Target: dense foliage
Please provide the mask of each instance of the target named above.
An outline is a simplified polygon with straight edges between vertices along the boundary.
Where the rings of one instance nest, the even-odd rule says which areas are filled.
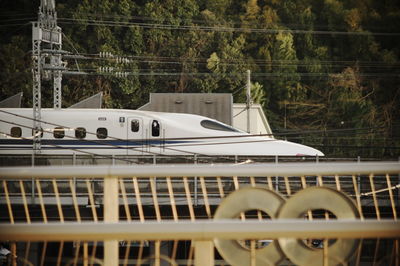
[[[318,147],[328,155],[343,156],[395,157],[400,155],[400,9],[396,0],[284,0],[147,0],[57,0],[58,24],[63,28],[63,48],[85,59],[67,59],[69,71],[85,71],[87,75],[65,75],[63,79],[63,107],[101,91],[105,93],[105,106],[115,108],[136,108],[146,103],[150,92],[188,92],[233,93],[235,102],[245,102],[246,69],[252,70],[253,96],[263,106],[274,132],[283,134],[287,139]],[[24,91],[25,107],[30,105],[32,92],[31,55],[31,27],[28,21],[36,20],[39,0],[0,1],[0,69],[0,94],[2,98]],[[52,106],[52,90],[49,82],[43,81],[43,106]],[[115,72],[127,72],[127,77],[116,76]],[[100,52],[109,52],[109,57],[100,57]]]

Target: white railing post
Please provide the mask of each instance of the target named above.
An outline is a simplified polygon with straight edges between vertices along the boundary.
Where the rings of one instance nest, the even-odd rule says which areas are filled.
[[[117,223],[119,220],[119,201],[118,176],[106,176],[104,179],[104,198],[103,202],[104,206],[104,223]],[[119,257],[118,240],[105,240],[104,243],[104,265],[111,266],[118,265]]]
[[[214,266],[214,245],[212,240],[208,240],[204,241],[194,241],[195,252],[194,255],[195,260],[194,261],[194,266]]]

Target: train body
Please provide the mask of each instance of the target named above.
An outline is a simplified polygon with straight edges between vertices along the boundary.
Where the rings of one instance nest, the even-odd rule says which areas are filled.
[[[133,110],[107,109],[41,109],[40,130],[40,154],[57,154],[88,153],[98,155],[106,154],[125,155],[195,155],[237,155],[260,156],[323,156],[322,152],[308,146],[281,140],[266,136],[254,136],[212,119],[202,116],[189,114],[153,112]],[[28,108],[1,108],[0,113],[0,154],[31,154],[33,150],[33,110]]]

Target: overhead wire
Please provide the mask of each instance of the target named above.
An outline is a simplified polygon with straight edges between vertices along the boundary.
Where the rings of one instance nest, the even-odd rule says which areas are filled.
[[[85,139],[84,141],[88,143],[91,143],[113,147],[113,148],[126,150],[127,148],[128,147],[107,143],[102,142],[104,141],[100,141],[92,139]],[[43,121],[44,120],[35,120],[42,123],[64,128],[69,128],[69,127],[61,125]],[[33,129],[33,127],[31,127],[13,122],[8,121],[4,120],[0,120],[2,122],[16,125],[25,127],[26,128]],[[27,119],[34,120],[33,118],[28,117],[11,113],[1,110],[0,111]],[[153,152],[147,151],[144,152],[150,155],[159,155],[161,154]],[[116,140],[128,141],[125,139],[115,138],[111,136],[107,137]],[[54,131],[41,129],[41,131],[49,133],[54,133],[52,132]],[[65,135],[66,138],[77,139],[77,138],[71,136]],[[98,135],[95,133],[86,131],[87,134]],[[139,144],[141,143],[131,140],[129,140],[129,142],[133,142],[135,144]],[[64,149],[70,149],[63,146],[55,146],[60,147]],[[135,150],[140,148],[136,148],[130,147],[129,149]],[[93,152],[93,155],[100,155],[98,154],[94,154]],[[141,150],[138,151],[141,152]],[[28,139],[30,138],[25,138]],[[79,149],[74,149],[77,150]]]
[[[354,128],[335,129],[298,131],[292,132],[286,132],[270,134],[248,134],[243,131],[243,135],[225,136],[217,136],[195,137],[189,137],[167,138],[163,139],[166,141],[171,141],[182,140],[186,141],[191,140],[198,140],[221,139],[237,139],[251,137],[268,137],[279,136],[284,137],[300,135],[308,135],[319,134],[336,133],[338,132],[343,133],[347,133],[353,131],[369,131],[364,133],[357,133],[360,134],[370,134],[369,130],[378,129],[382,129],[386,127],[378,126],[376,127]],[[132,142],[136,144],[142,144],[142,141],[135,140],[125,139],[109,136],[109,138],[116,140]],[[236,143],[240,144],[253,142],[246,140],[247,141],[224,142],[220,143],[216,142],[211,143],[212,145],[227,144],[231,144]],[[165,145],[166,147],[185,146],[197,146],[202,145],[201,143],[197,144],[181,144]],[[42,123],[51,125],[59,127],[68,128],[67,126],[44,121],[39,121]],[[17,116],[23,118],[33,120],[33,118],[12,113],[2,110],[0,110],[2,112]],[[119,148],[120,149],[127,149],[123,146],[114,145],[110,144],[110,146]],[[267,139],[265,140],[261,140],[261,142],[272,141],[276,141],[276,139]],[[97,140],[87,140],[89,141],[98,144]],[[91,132],[87,132],[88,134],[97,135],[96,133]],[[9,121],[1,120],[4,122],[9,123]],[[152,153],[158,155],[162,155],[159,153]],[[183,151],[179,150],[173,150],[176,151]],[[257,139],[255,142],[259,142]],[[196,153],[192,153],[193,156]],[[160,147],[155,145],[154,145],[156,147]],[[203,144],[206,145],[210,144]]]
[[[101,158],[114,159],[131,163],[137,164],[138,162],[136,161],[118,157],[118,158],[113,157],[113,155],[102,154],[86,151],[87,148],[83,148],[79,149],[69,147],[55,144],[47,144],[45,145],[57,148],[61,150],[69,150],[93,156],[97,156]],[[4,120],[0,119],[0,122],[2,122],[22,127],[34,130],[33,127]],[[107,143],[102,143],[99,145],[104,145],[119,149],[127,150],[132,148],[125,147]],[[0,130],[0,134],[3,134],[4,136],[8,136],[14,139],[19,139],[28,140],[32,141],[32,138],[22,137],[14,138],[8,133],[1,131]],[[158,155],[160,156],[164,154],[154,152],[144,151],[148,155]],[[89,140],[85,139],[85,142],[99,144],[99,141],[93,140]],[[204,154],[191,153],[190,155],[197,155],[205,157],[212,157]],[[177,158],[187,159],[188,158],[182,155],[179,155],[174,157]],[[50,130],[43,130],[42,128],[41,132],[54,133]],[[78,139],[71,136],[66,135],[65,137],[73,139]],[[132,142],[132,140],[122,139],[123,141]],[[152,145],[152,146],[157,148],[160,146]],[[85,132],[88,133],[90,132]],[[232,160],[234,159],[229,159]]]
[[[16,18],[10,19],[0,20],[0,23],[6,22],[19,21],[23,21],[27,20],[30,21],[37,18],[38,17],[27,17],[23,18]]]
[[[165,144],[161,147],[161,145],[145,144],[157,148],[161,148],[173,151],[177,152],[186,153],[193,156],[196,155],[204,157],[212,157],[212,156],[205,154],[191,152],[178,149],[175,147],[186,147],[208,145],[234,144],[238,144],[256,142],[276,141],[277,140],[273,139],[268,140],[262,140],[239,142],[235,141],[231,142],[226,142],[220,143],[216,142],[210,143],[188,144],[174,145],[165,145]],[[184,138],[167,138],[162,139],[163,141],[178,140],[183,140],[208,139],[220,139],[229,137],[229,136],[214,136],[215,137],[202,137],[198,138],[194,137]],[[118,140],[123,141],[129,143],[133,143],[143,145],[143,141],[147,141],[146,139],[138,141],[139,140],[124,139],[108,136],[114,140]],[[135,149],[122,146],[106,143],[101,142],[100,145],[104,145],[114,147],[120,149]],[[36,120],[42,123],[65,128],[69,128],[69,127],[41,120]],[[28,117],[16,114],[2,110],[0,112],[6,113],[27,119],[34,120],[33,118]],[[33,127],[26,126],[13,122],[2,120],[0,120],[2,122],[22,126],[28,128],[33,129]],[[161,153],[147,151],[143,151],[144,153],[152,155],[164,155]],[[88,140],[86,139],[83,141],[91,143],[99,144],[99,141],[93,140]],[[58,147],[65,150],[70,148],[68,147],[56,145]],[[187,159],[182,155],[178,155],[174,158],[182,158]],[[85,151],[83,153],[95,155],[100,155],[98,154],[92,153]],[[70,149],[81,152],[82,149]],[[43,132],[53,133],[53,131],[49,130]],[[65,136],[69,138],[76,139],[76,138],[66,135]],[[96,133],[87,132],[85,133],[96,135]],[[142,152],[141,148],[135,148],[139,149],[138,153]],[[234,159],[228,158],[229,160],[234,161]],[[219,156],[220,158],[225,157],[223,156]],[[53,147],[55,145],[49,144]],[[236,136],[230,136],[231,138]],[[246,135],[240,136],[245,137]]]
[[[309,34],[332,35],[367,35],[386,36],[391,37],[396,36],[400,36],[400,33],[382,32],[352,31],[353,32],[345,31],[332,31],[310,30],[288,29],[281,29],[251,28],[219,26],[210,26],[188,25],[159,24],[153,23],[132,22],[126,21],[116,21],[104,20],[90,19],[68,18],[59,17],[60,24],[71,24],[78,23],[86,25],[100,26],[119,27],[139,27],[147,29],[156,29],[179,30],[209,31],[222,32],[237,32],[260,33],[271,33],[273,34],[283,32],[298,34]]]
[[[0,27],[16,26],[24,26],[32,24],[30,22],[28,23],[19,23],[5,24],[0,24]]]
[[[131,22],[111,21],[87,19],[67,18],[60,18],[61,20],[81,22],[92,24],[95,23],[107,23],[111,26],[116,26],[139,25],[145,27],[151,27],[170,26],[174,28],[178,27],[180,29],[186,29],[189,27],[195,27],[194,29],[199,30],[198,26],[179,26],[167,24],[135,23]],[[153,70],[152,76],[179,75],[213,75],[210,73],[186,73],[182,74],[182,72],[178,73],[156,73],[155,74]],[[368,73],[366,74],[362,74],[366,77],[397,77],[398,75],[391,73]],[[184,61],[172,61],[162,62],[146,60],[141,62],[142,63],[174,64],[182,64],[190,61],[185,59]],[[254,31],[256,30],[260,30],[264,32],[269,30],[274,32],[277,31],[286,31],[281,29],[277,30],[273,29],[237,28],[229,28],[232,30],[250,30]],[[264,73],[254,73],[253,76],[257,76],[261,78],[269,77],[276,74]],[[302,77],[315,76],[321,76],[321,73],[302,73],[298,75],[301,75]],[[293,65],[300,66],[312,65],[312,62],[308,63],[304,63],[294,62]],[[225,30],[225,28],[217,27],[209,27],[205,29]],[[341,32],[341,34],[365,34],[358,32]],[[271,62],[258,62],[257,66],[258,65],[271,65]],[[142,73],[141,74],[133,73],[131,74],[135,76],[140,75],[145,76],[150,74]],[[400,33],[389,33],[392,35],[400,35]],[[380,67],[376,64],[370,67]],[[107,17],[119,17],[117,16],[111,15]],[[223,62],[219,64],[233,64]],[[206,61],[197,63],[206,64]],[[278,66],[282,66],[282,63],[278,63]],[[130,17],[133,18],[144,18],[135,16],[137,17]],[[254,62],[247,62],[251,64],[254,64]],[[329,74],[323,73],[324,76]],[[219,75],[227,75],[225,74],[216,74]],[[139,56],[136,58],[144,58]],[[195,60],[190,60],[191,63]],[[338,33],[336,32],[329,32],[332,33]],[[292,75],[291,73],[286,75]],[[309,32],[314,32],[312,31],[306,31]],[[374,33],[377,34],[382,34],[380,33]],[[315,31],[316,33],[319,31]]]
[[[122,55],[114,54],[111,56],[119,56],[139,59],[144,60],[142,59],[163,60],[179,60],[183,59],[182,57],[172,56],[164,56],[154,55],[150,56],[138,55]],[[327,64],[336,63],[358,63],[362,64],[369,63],[375,63],[390,64],[389,62],[383,61],[364,61],[357,59],[352,60],[321,60],[317,63]],[[270,62],[288,63],[295,62],[300,62],[303,60],[296,59],[298,60],[275,59],[271,59],[267,61]],[[225,62],[242,62],[244,59],[230,58],[221,58],[218,60]],[[189,58],[184,58],[185,60],[190,61],[206,61],[210,58],[202,57],[191,57]],[[83,55],[91,56],[106,59],[108,58],[100,57],[100,53],[80,53]],[[252,59],[245,61],[250,63],[253,62],[266,62],[266,59]],[[400,62],[394,62],[399,64]]]
[[[348,134],[346,133],[353,131],[366,131],[378,129],[385,129],[385,126],[377,126],[373,127],[351,128],[330,129],[298,131],[290,131],[278,132],[271,134],[249,134],[242,132],[246,135],[224,136],[217,136],[197,137],[193,137],[181,138],[183,137],[175,138],[169,138],[165,140],[192,140],[204,139],[227,138],[239,138],[253,136],[265,136],[269,137],[278,136],[288,136],[297,135],[302,134],[300,135],[316,134],[337,133],[339,132]],[[0,112],[15,116],[29,120],[34,120],[34,118],[6,111],[0,109]],[[60,127],[68,128],[67,126],[45,121],[37,120],[42,123]],[[89,132],[87,134],[97,135],[97,133]],[[395,124],[391,126],[400,126],[400,124]],[[120,138],[114,138],[117,140],[125,140]]]
[[[165,76],[169,77],[178,76],[186,76],[201,77],[205,76],[224,77],[236,77],[240,75],[239,73],[219,73],[197,72],[151,72],[153,71],[145,72],[136,72],[120,70],[107,72],[102,72],[94,71],[98,69],[91,69],[90,72],[82,72],[81,75],[108,76],[116,76],[117,71],[122,71],[127,77],[132,76]],[[300,73],[296,72],[292,73],[285,73],[279,72],[277,73],[252,73],[252,76],[260,79],[289,78],[293,77],[294,78],[300,77],[309,78],[323,78],[330,79],[332,74],[326,73]],[[362,78],[367,79],[384,78],[382,77],[391,78],[400,78],[400,74],[392,73],[368,73],[364,74],[357,74]],[[340,77],[336,77],[339,79],[344,79],[347,77],[353,77],[353,75],[345,75]],[[80,73],[75,73],[72,68],[72,74],[78,74]],[[69,75],[68,71],[63,74]]]
[[[236,141],[226,142],[200,143],[196,144],[164,145],[163,149],[164,148],[170,150],[189,154],[190,155],[197,155],[205,157],[209,155],[206,154],[202,154],[180,150],[174,147],[187,147],[207,145],[235,144],[239,144],[257,142],[277,141],[274,139],[265,139],[267,140],[243,141]],[[164,139],[164,141],[177,140],[185,140],[214,139],[245,137],[250,137],[247,135],[243,135],[241,136],[222,136],[202,137],[176,138],[172,138]],[[27,119],[34,120],[33,118],[28,117],[16,114],[2,110],[0,110],[1,112],[6,113]],[[65,128],[69,128],[69,127],[49,122],[39,121],[42,123]],[[118,140],[137,143],[133,140],[128,139],[124,139],[108,136],[114,140]],[[124,147],[106,143],[107,146],[111,146],[120,149],[128,149]],[[154,155],[162,155],[161,153],[151,152],[145,152]],[[85,141],[94,143],[98,144],[98,141],[94,140],[85,140]],[[0,120],[3,122],[18,125],[14,122],[7,121],[3,120]],[[33,127],[23,126],[27,128],[33,129]],[[156,145],[152,145],[157,148],[161,146]],[[87,133],[96,135],[95,133],[87,132]],[[74,139],[76,138],[66,135],[70,138]],[[64,149],[68,149],[68,147],[61,147]],[[143,144],[142,140],[139,144]],[[185,157],[179,156],[175,157],[180,157],[184,158]],[[90,153],[89,151],[84,153]],[[23,125],[18,124],[22,127]],[[258,135],[252,135],[255,136],[260,136]],[[53,131],[48,131],[51,133]]]
[[[50,144],[47,146],[51,146],[57,148],[58,148],[61,150],[69,150],[85,154],[89,155],[96,156],[103,158],[111,159],[113,158],[112,155],[96,154],[98,153],[90,152],[86,151],[82,149],[77,149],[69,147],[67,147],[55,144]],[[29,127],[24,125],[12,122],[6,122],[14,125],[23,127],[33,129],[33,127]],[[118,158],[118,160],[119,160],[132,163],[134,161],[123,158]],[[5,136],[12,137],[11,135],[5,132],[1,131],[0,130],[0,134],[1,134]],[[19,137],[19,139],[26,140],[32,140],[31,138],[21,137]],[[5,120],[0,120],[1,121],[3,122]],[[43,132],[46,132],[44,129]]]
[[[75,51],[77,55],[80,55],[78,51],[75,47],[70,39],[63,33],[62,32],[62,36],[64,36],[64,37],[71,46]],[[79,65],[77,61],[77,58],[75,58],[75,63],[78,70],[79,73],[81,71]]]
[[[41,123],[50,125],[63,128],[70,128],[67,126],[58,124],[44,121],[43,120],[39,120],[29,117],[17,114],[3,110],[0,110],[0,112],[26,119],[34,121],[34,120]],[[95,140],[86,139],[83,141],[87,142],[92,143],[109,146],[119,149],[127,149],[126,147],[107,143],[104,144],[103,141],[99,141]],[[140,145],[143,145],[143,140],[141,140],[123,139],[111,136],[106,136],[109,138],[114,139],[112,140],[117,140]],[[154,152],[146,151],[142,151],[145,153],[152,155],[160,155],[162,154]],[[191,155],[194,155],[194,153],[172,149],[172,150],[185,153],[185,152]],[[96,136],[98,134],[97,133],[86,131],[87,134]],[[141,148],[134,148],[130,147],[129,149],[136,150]],[[0,120],[7,123],[14,123],[8,121]],[[73,139],[77,139],[76,138],[66,135],[67,136]],[[51,130],[50,133],[54,133]],[[142,152],[140,149],[138,152]],[[154,146],[157,147],[159,146]]]
[[[337,61],[326,62],[322,61],[314,62],[307,62],[303,60],[272,60],[268,61],[264,60],[254,60],[256,61],[246,60],[242,61],[236,60],[219,59],[218,65],[223,65],[228,66],[235,65],[233,66],[242,65],[251,65],[275,67],[295,66],[302,67],[317,65],[333,67],[353,66],[359,68],[383,68],[381,69],[389,68],[391,69],[396,68],[400,68],[400,62],[393,63],[383,62],[369,62],[349,61],[345,62]],[[163,60],[162,58],[156,57],[146,59],[144,58],[128,55],[116,55],[110,58],[106,58],[98,56],[94,56],[87,54],[78,53],[79,59],[108,61],[112,63],[128,66],[134,63],[164,64],[169,65],[181,65],[185,64],[206,65],[208,64],[207,59],[202,59],[178,57],[168,60]],[[125,58],[129,60],[128,62],[119,63],[120,58]],[[72,54],[63,56],[68,60],[68,57],[75,58],[76,55]]]
[[[126,20],[127,19],[131,20],[148,21],[164,22],[165,21],[171,21],[173,20],[164,17],[160,18],[151,17],[147,16],[131,15],[125,15],[127,14],[122,15],[105,13],[97,13],[81,12],[80,10],[79,15],[84,15],[88,17],[101,18],[122,19]],[[176,21],[190,23],[210,24],[210,21],[205,19],[193,18],[187,19],[179,17],[172,17]],[[297,27],[298,29],[302,29],[309,28],[309,25],[305,25],[301,23],[284,23],[283,24],[281,20],[277,25],[282,26],[289,28]],[[230,25],[241,25],[245,22],[249,22],[245,20],[240,20],[230,17],[228,21],[220,21]],[[331,28],[333,25],[325,24],[314,24],[313,22],[313,27],[320,29],[324,29]],[[368,25],[368,28],[381,29],[387,29],[387,27],[383,26],[372,25]],[[72,17],[74,16],[74,12],[67,12],[64,14],[68,15],[68,14]],[[263,24],[261,23],[257,23],[252,22],[251,25]],[[344,26],[342,30],[345,30]],[[338,25],[335,26],[338,27]]]
[[[6,17],[13,16],[11,17],[27,16],[31,16],[32,14],[32,12],[22,13],[17,12],[17,11],[8,10],[5,12],[0,12],[0,17]]]
[[[128,65],[146,63],[151,64],[164,65],[183,65],[187,64],[206,65],[208,58],[190,58],[190,59],[179,57],[149,57],[126,55],[114,55],[107,57],[103,57],[98,54],[89,54],[81,53],[79,59],[97,60],[108,61],[112,63],[116,63],[113,70],[108,73],[100,72],[98,68],[87,68],[82,70],[89,72],[81,73],[87,75],[104,75],[112,76],[114,71],[125,71],[124,76],[179,76],[183,75],[194,76],[218,76],[222,77],[229,76],[237,76],[237,73],[194,72],[182,72],[181,69],[176,69],[178,72],[171,72],[172,68],[165,69],[155,68],[148,68],[138,67],[138,71],[131,71]],[[323,77],[327,77],[331,78],[331,75],[342,75],[334,78],[342,78],[351,77],[354,75],[343,73],[307,72],[302,72],[284,73],[284,68],[289,66],[302,67],[312,66],[315,63],[302,60],[273,60],[269,61],[261,60],[254,60],[242,61],[221,59],[218,65],[244,65],[249,64],[249,68],[252,65],[274,67],[274,72],[265,73],[263,72],[253,72],[251,76],[261,79],[270,79],[276,77],[300,77],[304,78]],[[391,72],[357,72],[355,75],[368,79],[373,79],[378,77],[395,78],[400,77],[399,73],[393,72],[393,69],[400,68],[400,62],[393,63],[374,61],[322,61],[317,63],[322,66],[337,67],[342,68],[346,66],[353,66],[357,68],[372,68],[384,70],[391,70]],[[121,63],[121,58],[129,60]],[[67,55],[70,57],[74,58],[74,55]],[[283,71],[280,73],[280,66]],[[78,72],[81,70],[78,67]]]

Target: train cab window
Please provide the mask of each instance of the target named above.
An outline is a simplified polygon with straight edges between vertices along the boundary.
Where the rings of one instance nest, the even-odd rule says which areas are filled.
[[[96,134],[97,136],[97,138],[102,139],[106,139],[108,135],[108,132],[106,128],[100,127],[102,128],[97,128]]]
[[[82,127],[79,127],[75,129],[75,137],[78,139],[84,139],[86,136],[86,129]]]
[[[153,137],[157,137],[160,136],[160,124],[157,120],[153,120],[152,122],[151,129],[152,127],[151,131],[152,129],[152,135]]]
[[[238,130],[234,128],[229,126],[215,121],[209,120],[203,120],[199,123],[205,128],[215,130],[224,131],[235,132],[239,132]]]
[[[65,131],[63,127],[55,127],[53,131],[53,134],[54,138],[58,138],[59,139],[64,138],[65,134]]]
[[[11,137],[18,138],[20,138],[22,135],[22,131],[20,127],[12,127],[10,132]]]
[[[132,120],[131,121],[131,131],[134,132],[138,132],[140,128],[140,125],[139,120],[135,119],[134,119]]]

